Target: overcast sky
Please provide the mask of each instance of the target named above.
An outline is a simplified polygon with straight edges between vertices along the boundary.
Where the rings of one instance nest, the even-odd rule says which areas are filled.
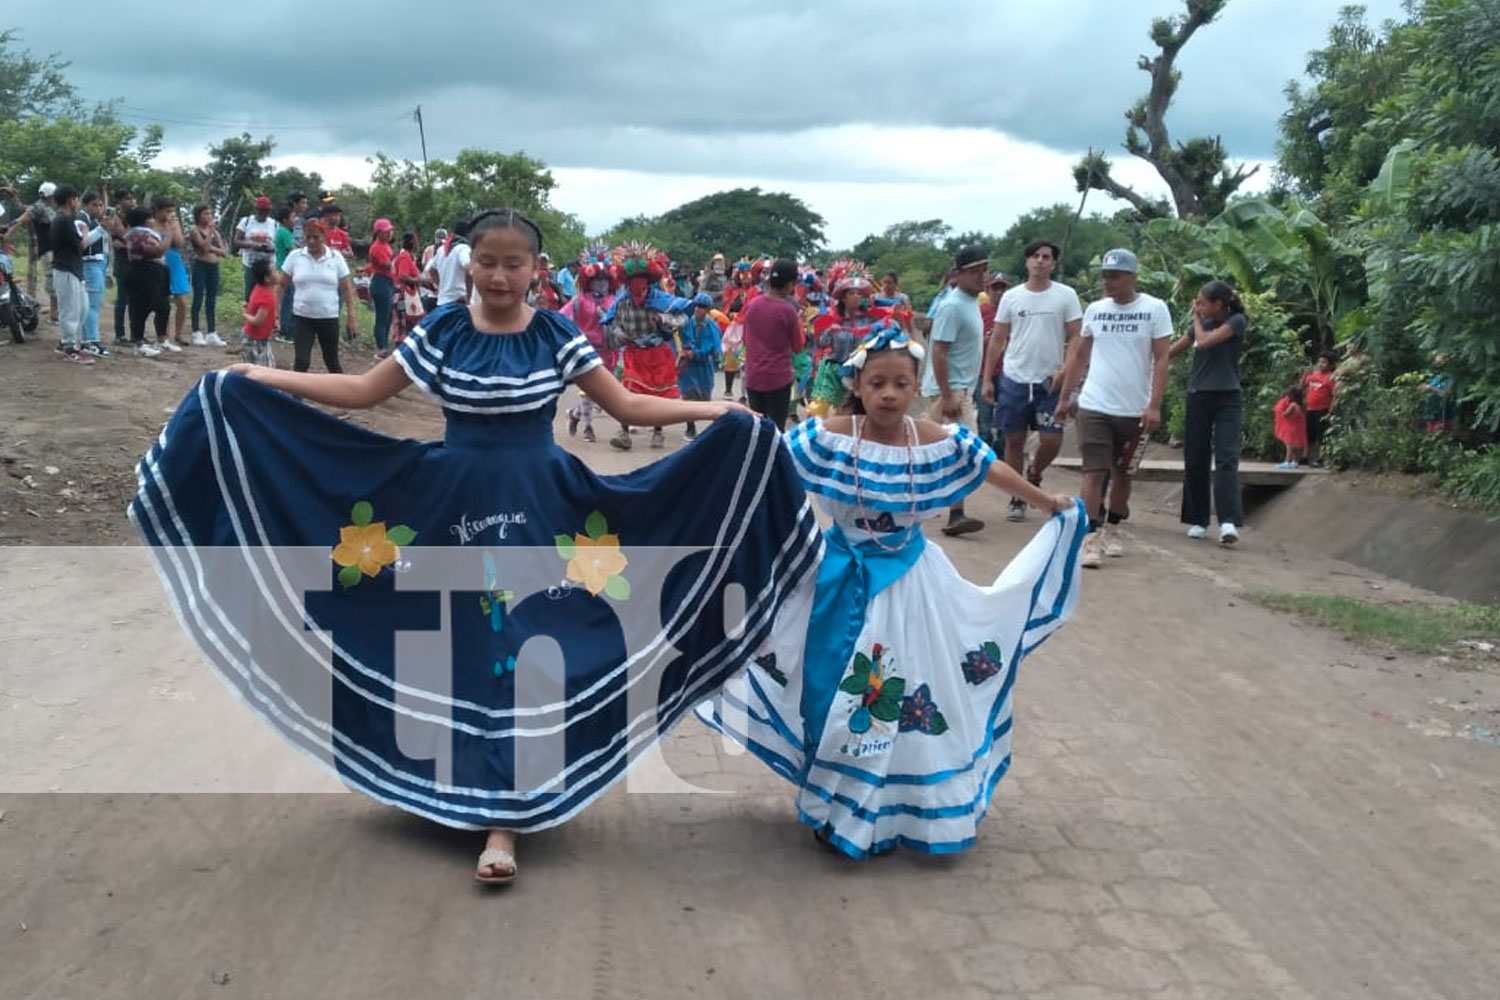
[[[381,0],[321,0],[312,19],[304,2],[261,0],[252,4],[136,3],[132,15],[174,41],[167,54],[141,53],[120,44],[119,5],[93,3],[109,29],[76,31],[86,12],[59,34],[47,5],[21,4],[5,18],[22,31],[21,45],[72,61],[68,77],[88,99],[122,98],[127,121],[166,125],[166,164],[202,162],[207,144],[240,131],[277,138],[273,163],[317,170],[333,182],[366,182],[373,152],[420,159],[414,107],[422,105],[429,156],[447,158],[466,146],[525,152],[547,163],[558,182],[553,201],[597,233],[626,215],[653,214],[713,191],[741,185],[791,191],[825,217],[830,246],[846,246],[897,221],[941,217],[957,230],[1003,231],[1021,212],[1058,201],[1076,202],[1070,168],[1090,145],[1110,152],[1121,180],[1158,194],[1154,172],[1122,151],[1123,112],[1150,84],[1135,59],[1154,49],[1146,35],[1153,16],[1180,12],[1183,0],[1055,0],[1051,3],[968,0],[937,4],[883,0],[763,0],[759,3],[607,2],[393,4],[383,17]],[[1220,133],[1236,159],[1272,160],[1284,84],[1302,73],[1306,52],[1322,45],[1342,0],[1232,0],[1219,21],[1199,31],[1177,61],[1184,80],[1167,121],[1175,137]],[[1370,0],[1371,23],[1399,15],[1399,0]],[[1089,208],[1109,211],[1121,206],[1096,191]]]

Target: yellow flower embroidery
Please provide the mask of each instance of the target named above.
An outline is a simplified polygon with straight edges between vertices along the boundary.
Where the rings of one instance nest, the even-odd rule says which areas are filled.
[[[611,577],[621,574],[629,562],[620,550],[618,535],[605,534],[596,539],[583,534],[575,534],[573,540],[575,555],[569,560],[566,573],[567,579],[581,584],[593,595],[597,595],[606,589]]]
[[[399,548],[388,539],[385,522],[375,522],[364,525],[349,525],[340,529],[340,544],[333,549],[332,557],[335,563],[342,567],[357,567],[362,574],[374,578],[382,568],[395,562],[399,555]]]
[[[630,598],[631,586],[622,573],[629,562],[620,550],[618,535],[609,533],[605,516],[597,509],[586,517],[583,533],[571,535],[559,534],[555,536],[556,549],[560,557],[567,561],[566,579],[584,585],[592,597],[602,593],[612,599],[622,602]]]
[[[363,577],[375,578],[385,567],[396,563],[400,554],[400,546],[411,544],[418,534],[409,526],[398,524],[388,528],[384,522],[374,522],[372,505],[366,501],[360,501],[351,508],[351,524],[340,528],[340,542],[331,552],[332,559],[340,568],[337,581],[346,589],[355,587]]]

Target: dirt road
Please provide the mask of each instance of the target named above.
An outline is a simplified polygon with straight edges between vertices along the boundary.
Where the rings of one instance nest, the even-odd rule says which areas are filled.
[[[126,358],[79,370],[33,345],[0,352],[0,855],[0,994],[7,998],[524,997],[684,997],[1371,998],[1493,999],[1500,990],[1500,675],[1492,661],[1394,658],[1261,610],[1239,597],[1250,586],[1430,600],[1394,582],[1280,549],[1250,529],[1239,552],[1187,541],[1161,503],[1137,502],[1129,555],[1087,575],[1077,618],[1024,665],[1016,696],[1015,762],[974,850],[951,859],[894,856],[856,864],[825,854],[793,819],[787,785],[688,721],[664,748],[672,773],[718,793],[657,794],[663,769],[648,769],[565,827],[522,840],[518,883],[497,893],[470,884],[478,836],[441,829],[343,792],[227,695],[180,632],[121,512],[133,489],[132,465],[200,369],[227,359],[201,351],[167,363]],[[970,508],[991,523],[983,534],[941,544],[969,578],[989,578],[1035,527],[1004,523],[1002,496],[986,495]],[[393,433],[437,434],[437,413],[417,399],[351,418]],[[566,442],[602,471],[626,468],[658,454]]]

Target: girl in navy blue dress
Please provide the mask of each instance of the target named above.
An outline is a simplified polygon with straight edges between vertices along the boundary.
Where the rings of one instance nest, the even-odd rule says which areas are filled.
[[[446,825],[491,831],[475,876],[484,883],[515,877],[515,832],[561,824],[602,794],[688,709],[745,671],[778,617],[808,614],[820,545],[816,521],[775,429],[733,403],[631,396],[601,365],[594,349],[569,319],[525,305],[542,240],[533,222],[508,209],[480,214],[470,228],[472,280],[481,302],[438,308],[386,359],[361,375],[297,373],[242,365],[204,376],[139,467],[140,490],[129,513],[148,544],[183,624],[230,688],[290,740],[359,791]],[[571,382],[618,420],[639,426],[714,420],[692,447],[626,476],[598,477],[551,439],[556,400]],[[291,397],[347,408],[376,406],[414,382],[443,407],[447,433],[440,443],[393,439],[340,421]]]

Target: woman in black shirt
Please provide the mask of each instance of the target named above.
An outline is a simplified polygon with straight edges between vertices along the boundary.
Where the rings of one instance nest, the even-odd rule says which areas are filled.
[[[1184,449],[1184,483],[1181,516],[1191,538],[1205,538],[1210,517],[1210,481],[1212,477],[1212,496],[1219,520],[1219,543],[1230,546],[1238,541],[1238,527],[1242,522],[1242,500],[1238,475],[1242,405],[1238,363],[1245,340],[1247,322],[1243,305],[1234,290],[1223,281],[1211,281],[1203,286],[1193,304],[1193,322],[1191,330],[1170,347],[1171,357],[1192,349],[1194,353],[1188,381]]]

